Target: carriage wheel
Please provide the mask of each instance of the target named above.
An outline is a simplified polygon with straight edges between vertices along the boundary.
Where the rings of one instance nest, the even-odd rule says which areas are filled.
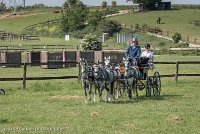
[[[0,95],[4,95],[5,93],[6,92],[2,89],[0,89]]]
[[[151,93],[152,81],[150,77],[147,77],[146,84],[146,97],[151,97]]]
[[[153,78],[153,92],[154,96],[159,96],[161,91],[161,81],[160,76],[158,72],[155,72]]]
[[[134,78],[133,83],[133,92],[136,96],[138,99],[138,79],[136,78]]]

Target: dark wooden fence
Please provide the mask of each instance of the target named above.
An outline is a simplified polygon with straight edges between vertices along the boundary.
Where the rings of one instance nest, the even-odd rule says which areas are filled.
[[[175,62],[154,62],[154,64],[172,64],[176,65],[176,72],[173,74],[161,75],[161,77],[175,77],[175,80],[178,81],[178,77],[181,76],[200,76],[200,74],[180,74],[179,72],[179,68],[181,64],[200,64],[200,61],[179,61]]]
[[[147,32],[152,33],[154,34],[163,36],[168,38],[172,38],[172,37],[174,34],[174,32],[171,32],[167,30],[162,30],[161,28],[157,27],[149,26],[145,24],[141,25],[137,24],[133,25],[121,24],[123,28],[133,29],[138,30],[143,32]],[[200,43],[200,38],[194,37],[190,35],[185,35],[181,34],[182,38],[182,40],[188,42],[196,44]]]
[[[21,78],[0,78],[0,81],[23,81],[23,87],[25,90],[26,86],[26,81],[29,80],[44,80],[61,79],[69,79],[80,78],[80,66],[78,66],[79,68],[79,72],[78,70],[77,75],[71,76],[64,76],[48,77],[27,77],[27,66],[33,65],[31,66],[39,65],[37,66],[46,65],[55,65],[61,64],[63,65],[68,64],[70,63],[79,65],[78,62],[49,62],[47,63],[25,63],[17,64],[17,66],[23,66],[23,77]],[[154,62],[154,64],[171,64],[176,65],[176,72],[173,74],[160,74],[161,78],[168,77],[174,77],[176,81],[178,81],[178,77],[181,76],[200,76],[200,74],[180,74],[179,72],[179,68],[181,64],[200,64],[200,61],[178,61],[176,62]],[[0,63],[0,66],[13,66],[10,64],[4,63]],[[93,64],[92,62],[89,64]],[[120,62],[115,62],[118,63]]]

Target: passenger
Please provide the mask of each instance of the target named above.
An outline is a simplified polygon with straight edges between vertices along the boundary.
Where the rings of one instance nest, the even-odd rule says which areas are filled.
[[[154,59],[153,52],[151,52],[150,48],[150,44],[146,44],[145,47],[146,50],[144,52],[143,50],[142,57],[147,58],[149,58],[150,61],[154,61],[152,60]]]
[[[145,49],[147,50],[143,51],[142,55],[143,59],[143,63],[145,64],[149,64],[145,66],[148,67],[148,68],[144,68],[143,70],[144,78],[145,80],[148,75],[148,69],[149,68],[154,69],[153,68],[153,64],[150,62],[153,62],[154,56],[153,57],[153,52],[150,51],[150,44],[146,44],[145,47]]]
[[[139,59],[140,56],[141,58],[141,48],[138,44],[138,40],[137,37],[134,36],[132,39],[132,41],[130,45],[128,47],[126,52],[125,53],[126,58],[130,58],[131,63],[134,63],[135,61],[135,59]]]

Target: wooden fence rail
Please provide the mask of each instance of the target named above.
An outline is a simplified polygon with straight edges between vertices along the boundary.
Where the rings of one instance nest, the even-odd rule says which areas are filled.
[[[47,63],[28,63],[14,64],[0,63],[0,66],[11,66],[15,65],[20,66],[18,65],[23,66],[23,78],[0,78],[0,81],[23,81],[23,87],[25,90],[26,86],[26,81],[29,80],[44,80],[61,79],[67,79],[80,78],[80,67],[79,65],[79,70],[77,76],[64,76],[48,77],[28,77],[26,76],[27,72],[27,66],[32,65],[56,65],[63,64],[61,65],[72,63],[80,65],[79,64],[78,62],[49,62]],[[200,64],[200,61],[178,61],[176,62],[154,62],[154,64],[172,64],[176,65],[176,70],[175,74],[171,74],[159,75],[162,77],[175,77],[175,80],[178,81],[178,77],[181,76],[200,76],[200,74],[180,74],[179,71],[179,66],[182,64]],[[88,64],[93,64],[92,62]]]
[[[125,24],[121,24],[123,28],[128,28],[132,30],[134,29],[139,30],[143,32],[147,32],[152,33],[158,35],[164,36],[168,38],[172,38],[172,36],[174,33],[175,32],[171,32],[167,30],[163,30],[158,27],[149,26],[144,24],[145,25],[141,25],[137,24],[135,26],[131,25],[129,26]],[[189,35],[186,36],[186,35],[181,34],[182,38],[182,40],[188,42],[196,44],[200,43],[200,38],[194,37],[193,37]]]

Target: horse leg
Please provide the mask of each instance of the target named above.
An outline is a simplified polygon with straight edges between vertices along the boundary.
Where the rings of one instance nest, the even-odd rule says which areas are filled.
[[[90,82],[89,83],[88,87],[89,93],[88,91],[89,95],[89,101],[91,101],[92,97],[91,98],[92,86]]]
[[[96,102],[96,90],[97,88],[95,84],[94,89],[94,102]]]
[[[110,102],[114,101],[113,100],[113,96],[114,88],[114,81],[111,82],[110,93]]]
[[[102,95],[103,87],[101,85],[99,89],[99,94],[100,102],[104,101],[103,100]]]
[[[106,98],[106,102],[110,101],[109,100],[110,94],[109,88],[107,87],[106,87],[106,93],[107,91]]]
[[[88,88],[84,87],[85,99],[85,103],[87,103],[87,89]]]
[[[132,83],[130,84],[129,82],[128,87],[128,99],[131,100],[132,98]]]
[[[87,89],[85,84],[86,84],[84,80],[82,83],[83,91],[84,89],[85,99],[85,103],[87,103]]]

